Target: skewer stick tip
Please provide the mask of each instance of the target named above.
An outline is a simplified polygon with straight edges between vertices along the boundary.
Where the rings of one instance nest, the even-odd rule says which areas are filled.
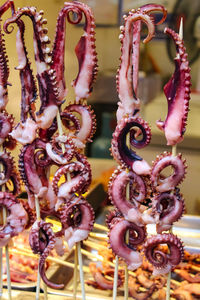
[[[183,18],[182,16],[180,20],[179,31],[179,36],[182,41],[183,39]]]

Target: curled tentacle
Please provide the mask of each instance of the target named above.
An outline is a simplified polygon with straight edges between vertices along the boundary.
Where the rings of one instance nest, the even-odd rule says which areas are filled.
[[[111,223],[109,235],[109,242],[112,249],[115,254],[124,259],[127,264],[128,268],[129,269],[134,270],[138,268],[142,263],[142,258],[139,252],[134,249],[137,246],[141,244],[144,240],[146,236],[145,228],[141,226],[137,226],[136,224],[128,222],[128,221],[122,218],[115,221],[117,222],[112,223]],[[128,229],[130,233],[129,238],[130,239],[128,244],[125,242],[126,238],[125,239]]]
[[[157,226],[157,231],[158,233],[162,233],[162,231],[166,231],[170,229],[173,223],[179,220],[181,217],[183,213],[185,208],[184,201],[181,194],[180,195],[177,189],[174,193],[170,192],[167,193],[167,192],[156,195],[153,199],[153,209],[155,213],[159,215],[159,220]]]
[[[47,174],[48,172],[48,167],[53,163],[47,154],[46,149],[46,143],[39,139],[37,139],[31,144],[27,145],[22,148],[19,158],[19,169],[22,181],[23,181],[28,192],[30,197],[29,205],[33,208],[34,206],[31,195],[36,195],[40,198],[44,198],[47,192],[49,183]]]
[[[90,141],[94,134],[96,129],[96,122],[94,113],[90,106],[88,106],[80,104],[73,104],[68,106],[64,109],[63,113],[75,113],[79,114],[81,122],[81,126],[79,130],[76,131],[75,136],[77,138],[73,139],[73,140],[77,148],[81,148],[85,147],[85,143]],[[72,134],[72,138],[73,136],[75,134]]]
[[[136,279],[130,276],[129,277],[128,284],[129,288],[129,292],[130,296],[134,298],[136,300],[146,300],[151,299],[151,297],[154,292],[156,288],[156,285],[154,284],[152,284],[152,286],[144,292],[142,292],[139,290],[140,286],[141,285],[136,282]]]
[[[15,196],[19,195],[21,191],[21,186],[19,173],[17,172],[16,168],[13,168],[13,169],[8,180],[5,184],[5,191],[11,193]]]
[[[174,235],[169,233],[164,233],[166,234],[159,234],[155,236],[150,237],[145,243],[144,246],[144,253],[146,257],[149,261],[154,267],[153,275],[169,273],[168,272],[172,269],[171,268],[179,264],[181,261],[184,255],[182,242],[179,238]],[[165,253],[160,249],[158,249],[159,245],[161,245],[162,244],[167,244],[167,245],[169,249],[169,253]]]
[[[28,202],[24,199],[20,199],[18,198],[19,201],[22,205],[27,214],[28,219],[26,225],[24,229],[25,229],[25,230],[30,228],[34,223],[36,220],[36,214],[35,210],[32,210],[28,204]]]
[[[116,222],[118,222],[118,220],[122,220],[120,219],[124,217],[123,216],[121,212],[119,210],[115,209],[111,211],[110,211],[108,215],[106,217],[106,223],[109,229],[110,229],[111,225],[112,225]]]
[[[13,116],[8,114],[6,111],[2,111],[0,114],[0,145],[1,145],[5,142],[8,137],[9,134],[12,130],[14,122],[14,120]]]
[[[66,165],[59,168],[56,172],[53,178],[52,183],[53,189],[58,198],[58,203],[57,201],[56,207],[58,208],[63,201],[68,200],[72,197],[74,193],[82,194],[87,191],[88,188],[91,182],[91,169],[89,163],[84,158],[84,156],[78,155],[81,157],[82,161],[83,162],[77,161],[69,163]],[[66,179],[67,173],[70,173],[71,180],[67,182],[67,180],[58,187],[58,184],[62,175],[66,175],[65,176]]]
[[[76,242],[79,242],[87,238],[90,231],[92,230],[94,222],[95,217],[94,216],[94,211],[90,204],[83,198],[79,198],[75,197],[71,201],[66,204],[65,204],[64,208],[62,207],[61,213],[61,217],[62,223],[65,223],[65,233],[64,233],[66,241],[67,241],[69,249],[72,249]]]
[[[0,164],[3,168],[0,173],[0,185],[2,185],[6,183],[9,179],[11,175],[12,171],[14,168],[14,163],[13,159],[10,154],[9,152],[1,152],[0,155]]]
[[[130,147],[130,150],[126,143],[127,135],[130,131],[130,142],[131,146],[133,146],[138,149],[145,147],[149,143],[151,138],[151,134],[150,129],[147,123],[140,118],[130,117],[122,118],[115,130],[111,144],[111,148],[112,154],[115,160],[120,164],[125,164],[127,167],[132,169],[136,174],[141,175],[146,175],[150,173],[150,167],[147,162],[138,155]],[[140,136],[142,133],[142,139]]]
[[[23,7],[17,11],[11,18],[7,19],[4,25],[4,30],[9,34],[8,26],[13,23],[18,23],[23,15],[28,16],[31,20],[33,24],[34,44],[34,49],[35,59],[37,70],[37,78],[39,87],[39,91],[40,99],[41,103],[39,111],[37,112],[36,119],[37,125],[41,128],[45,129],[49,127],[52,123],[58,111],[58,106],[63,102],[58,100],[58,91],[57,84],[55,76],[55,71],[50,68],[51,60],[51,53],[50,49],[48,45],[50,41],[47,35],[48,30],[45,28],[43,28],[43,24],[46,24],[46,19],[43,19],[43,11],[37,12],[35,7]]]
[[[47,143],[46,145],[46,149],[47,153],[52,160],[57,164],[62,165],[67,164],[73,157],[75,152],[75,148],[71,138],[67,136],[63,135],[61,136],[57,135],[53,137],[51,143]],[[65,152],[63,154],[62,145],[64,145]]]
[[[173,156],[170,152],[165,152],[159,156],[157,156],[157,159],[153,162],[151,174],[151,180],[153,189],[159,192],[163,192],[172,190],[173,189],[179,184],[181,183],[185,176],[186,170],[185,160],[182,159],[182,155],[178,154],[177,156]],[[168,167],[168,165],[172,167],[174,171],[173,174],[163,178],[162,174],[161,173],[164,169]]]
[[[78,103],[80,99],[87,99],[92,89],[92,84],[96,76],[97,72],[97,55],[95,49],[95,27],[94,18],[92,12],[86,4],[76,1],[73,2],[65,2],[64,6],[60,12],[57,20],[56,33],[53,50],[52,57],[52,67],[55,71],[57,80],[59,84],[59,95],[60,99],[64,98],[67,92],[66,85],[64,79],[64,64],[65,42],[65,24],[66,16],[69,23],[73,24],[77,24],[81,22],[83,14],[85,18],[84,33],[81,37],[75,49],[79,65],[79,70],[78,74],[76,78],[72,84],[74,88],[76,97],[76,102]],[[72,13],[74,13],[75,18],[71,18]]]
[[[107,279],[106,276],[113,277],[114,277],[114,269],[109,268],[108,270],[103,270],[102,268],[98,267],[96,263],[90,263],[89,265],[90,271],[94,279],[94,283],[93,281],[87,281],[88,286],[89,285],[92,285],[93,287],[102,289],[111,290],[113,289],[113,282],[114,280]],[[120,271],[118,275],[117,287],[120,287],[123,283],[123,277]]]
[[[5,207],[7,211],[6,223],[2,226],[1,225],[0,233],[1,243],[0,241],[1,247],[2,247],[6,245],[9,242],[10,238],[17,235],[24,230],[28,220],[28,217],[26,212],[20,202],[10,193],[4,192],[0,192],[0,205],[1,207]]]
[[[153,23],[151,17],[145,13],[138,11],[130,12],[129,15],[124,17],[126,23],[121,28],[121,33],[119,37],[122,44],[121,51],[121,62],[116,79],[117,77],[117,88],[119,96],[120,101],[118,104],[117,117],[118,123],[122,117],[128,114],[130,116],[136,115],[140,108],[140,100],[136,97],[135,92],[133,89],[133,76],[131,56],[133,44],[133,34],[134,22],[137,22],[139,20],[143,22],[147,25],[148,29],[148,36],[145,38],[144,43],[148,42],[153,37],[155,28]]]
[[[60,256],[64,255],[65,251],[64,238],[64,233],[66,226],[66,219],[63,217],[62,219],[62,211],[64,210],[64,206],[61,206],[59,210],[56,211],[55,209],[55,205],[49,209],[48,207],[41,207],[40,209],[41,217],[44,221],[46,217],[51,217],[56,218],[57,221],[60,222],[61,227],[59,231],[54,232],[55,236],[55,244],[54,248],[57,254]]]
[[[164,87],[164,92],[167,99],[168,105],[168,113],[165,121],[163,123],[161,120],[157,121],[157,125],[159,129],[164,130],[166,139],[167,141],[167,145],[174,145],[181,142],[183,140],[183,136],[186,130],[186,125],[189,108],[190,92],[191,80],[189,64],[187,59],[187,55],[186,50],[184,46],[183,41],[180,36],[171,29],[167,28],[166,27],[165,31],[174,41],[176,46],[175,69],[174,73],[168,83]]]
[[[127,220],[131,222],[135,222],[137,225],[141,224],[141,214],[138,207],[142,201],[144,201],[147,195],[147,189],[145,181],[142,177],[131,171],[130,172],[120,167],[113,173],[108,186],[108,194],[112,203],[124,216]],[[128,201],[126,198],[126,188],[128,183],[130,183],[130,198]]]
[[[40,254],[39,265],[39,270],[41,277],[46,285],[52,288],[59,289],[61,289],[65,286],[62,284],[56,284],[49,281],[46,276],[45,271],[45,261],[50,252],[54,247],[55,243],[55,236],[52,229],[52,224],[50,223],[46,223],[45,221],[41,220],[40,221],[36,221],[33,225],[30,232],[29,238],[29,242],[33,252],[37,254]]]

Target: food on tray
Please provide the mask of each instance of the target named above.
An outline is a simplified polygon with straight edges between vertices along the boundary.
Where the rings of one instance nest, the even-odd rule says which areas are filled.
[[[198,299],[200,295],[200,279],[199,275],[200,269],[200,254],[194,254],[184,250],[184,254],[182,262],[172,269],[171,290],[171,296],[176,299]],[[153,267],[144,256],[141,266],[134,272],[130,271],[128,280],[129,284],[129,295],[135,299],[153,299],[166,300],[166,287],[167,279],[166,275],[161,275],[153,276],[152,273]],[[97,289],[107,290],[108,289],[113,290],[114,272],[114,267],[110,266],[109,262],[114,262],[115,258],[110,249],[108,249],[106,243],[101,243],[99,247],[98,255],[101,255],[104,259],[103,263],[97,262],[98,263],[92,262],[89,265],[91,273],[93,278],[87,280],[87,284]],[[120,261],[118,273],[118,282],[119,296],[123,291],[123,287],[125,275],[124,274],[124,265],[123,261]],[[160,248],[164,253],[168,251],[166,246],[160,247]],[[100,248],[102,244],[105,248]]]

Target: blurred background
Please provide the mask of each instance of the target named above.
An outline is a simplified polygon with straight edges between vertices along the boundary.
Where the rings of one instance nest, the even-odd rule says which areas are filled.
[[[187,175],[181,187],[181,191],[184,195],[188,213],[200,214],[200,191],[199,186],[200,164],[200,127],[199,123],[200,115],[200,60],[199,56],[200,38],[200,1],[181,0],[160,0],[152,2],[164,5],[168,11],[168,16],[166,22],[156,28],[156,36],[151,42],[145,45],[141,44],[139,90],[139,97],[142,103],[141,112],[143,118],[148,121],[152,129],[152,142],[148,147],[140,152],[149,163],[159,154],[165,150],[171,150],[167,145],[163,133],[156,128],[155,122],[159,119],[165,120],[167,111],[166,100],[162,92],[163,85],[167,82],[174,70],[174,45],[163,33],[163,29],[168,26],[178,31],[180,16],[184,21],[184,40],[189,57],[192,79],[192,94],[187,129],[184,140],[178,147],[178,152],[182,152],[187,161],[188,166]],[[120,57],[119,27],[123,22],[122,16],[132,9],[148,3],[148,1],[140,0],[84,0],[93,10],[96,21],[96,44],[98,56],[99,72],[93,92],[89,100],[97,116],[97,130],[93,143],[87,148],[87,155],[95,159],[104,159],[104,164],[99,164],[95,174],[96,177],[107,168],[111,168],[115,163],[110,155],[109,151],[112,134],[116,125],[115,116],[117,107],[118,97],[116,92],[115,79]],[[9,80],[12,85],[9,89],[9,103],[6,109],[15,116],[17,123],[20,115],[20,104],[21,92],[18,72],[14,69],[18,64],[15,44],[16,26],[12,34],[6,36],[6,46],[9,58],[10,72]],[[74,52],[74,48],[82,33],[82,26],[67,25],[66,34],[66,52],[65,56],[66,64],[65,76],[69,90],[66,101],[73,101],[74,97],[70,82],[76,77],[78,65]],[[57,16],[63,5],[64,0],[15,0],[16,7],[29,6],[36,6],[38,10],[44,10],[44,17],[47,18],[48,35],[52,42],[54,38]],[[28,18],[24,17],[26,25],[26,43],[34,72],[33,39],[32,25]],[[3,16],[3,20],[10,16],[10,11]],[[17,160],[19,149],[14,153]],[[155,15],[156,20],[161,16]],[[144,30],[142,38],[146,35]]]

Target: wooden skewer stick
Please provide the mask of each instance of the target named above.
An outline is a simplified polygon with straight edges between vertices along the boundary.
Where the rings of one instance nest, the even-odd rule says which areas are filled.
[[[113,300],[117,299],[117,293],[118,277],[118,265],[119,259],[117,255],[115,258],[115,267],[114,276],[113,291]]]
[[[10,300],[12,299],[11,288],[11,283],[10,268],[9,253],[9,247],[7,244],[5,247],[6,260],[7,276],[7,281],[8,295],[8,299]],[[6,221],[6,209],[7,208],[3,207],[3,222],[5,225]]]
[[[8,299],[10,300],[12,299],[11,286],[10,268],[9,257],[9,247],[7,244],[5,247],[6,260],[7,276],[7,283],[8,295]],[[5,207],[3,207],[2,214],[3,224],[7,224],[6,223],[7,212]],[[2,268],[1,280],[3,280],[3,251],[2,251],[1,270]],[[4,185],[2,185],[1,188],[2,192],[4,189]],[[1,146],[1,150],[3,153],[3,146]],[[3,287],[3,282],[1,282],[1,286]],[[2,165],[0,165],[0,168],[2,168]]]
[[[73,284],[73,299],[77,300],[76,299],[77,291],[77,285],[78,271],[77,273],[78,269],[77,267],[78,265],[78,252],[77,245],[75,245],[74,254],[74,263],[75,267],[74,269]]]
[[[40,284],[41,278],[39,270],[39,263],[38,266],[37,281],[36,292],[35,299],[38,300],[39,300],[40,296]],[[36,218],[39,222],[40,218],[40,207],[39,200],[37,195],[35,195],[35,206],[36,214]]]
[[[167,281],[166,297],[166,300],[170,300],[170,288],[171,274],[171,270],[168,274]],[[179,36],[182,40],[183,38],[183,19],[182,17],[180,21],[179,32]],[[175,146],[172,146],[172,155],[175,156],[176,156],[177,152],[177,145],[173,145]],[[173,231],[172,226],[170,231],[172,234],[172,229]]]
[[[129,276],[127,264],[125,266],[125,272],[124,289],[124,300],[128,300],[129,291],[128,290],[128,278]],[[130,200],[130,184],[128,183],[126,187],[126,199],[129,200]],[[130,131],[127,135],[126,139],[126,143],[129,149],[130,149]],[[127,232],[126,235],[126,242],[128,245],[129,241],[129,232]],[[128,168],[127,170],[127,174],[129,172]]]
[[[58,258],[50,256],[48,256],[46,260],[50,262],[65,266],[74,269],[75,265],[74,263],[68,262]],[[34,254],[29,250],[23,251],[25,250],[20,250],[13,248],[11,248],[10,251],[10,253],[14,254],[21,255],[29,257],[36,259],[38,258],[38,256]],[[89,269],[89,267],[85,266],[83,266],[84,273],[85,272],[90,272]]]
[[[2,298],[3,290],[3,253],[2,249],[4,248],[0,248],[0,299]]]
[[[82,299],[85,300],[85,287],[84,280],[83,265],[82,261],[81,246],[80,242],[77,242],[76,245],[77,249],[75,252],[75,255],[77,250],[78,255],[78,260],[80,268],[79,269],[80,279],[81,283]],[[57,117],[57,122],[59,135],[62,136],[63,134],[62,125],[59,111],[58,110]],[[74,275],[74,295],[76,295],[77,287],[77,273],[75,270]],[[61,143],[62,147],[63,154],[65,151],[65,147],[63,143]],[[70,173],[68,173],[67,176],[68,181],[70,181],[71,180]],[[77,269],[77,265],[75,265],[75,269]],[[77,259],[75,259],[76,264],[77,263]],[[75,283],[76,281],[76,285]],[[75,297],[76,299],[76,296]]]
[[[110,230],[105,226],[100,224],[94,223],[94,228],[97,229],[107,232]]]
[[[104,235],[94,232],[90,232],[89,234],[89,238],[94,239],[102,240],[103,241],[107,241],[108,239],[108,237]]]

